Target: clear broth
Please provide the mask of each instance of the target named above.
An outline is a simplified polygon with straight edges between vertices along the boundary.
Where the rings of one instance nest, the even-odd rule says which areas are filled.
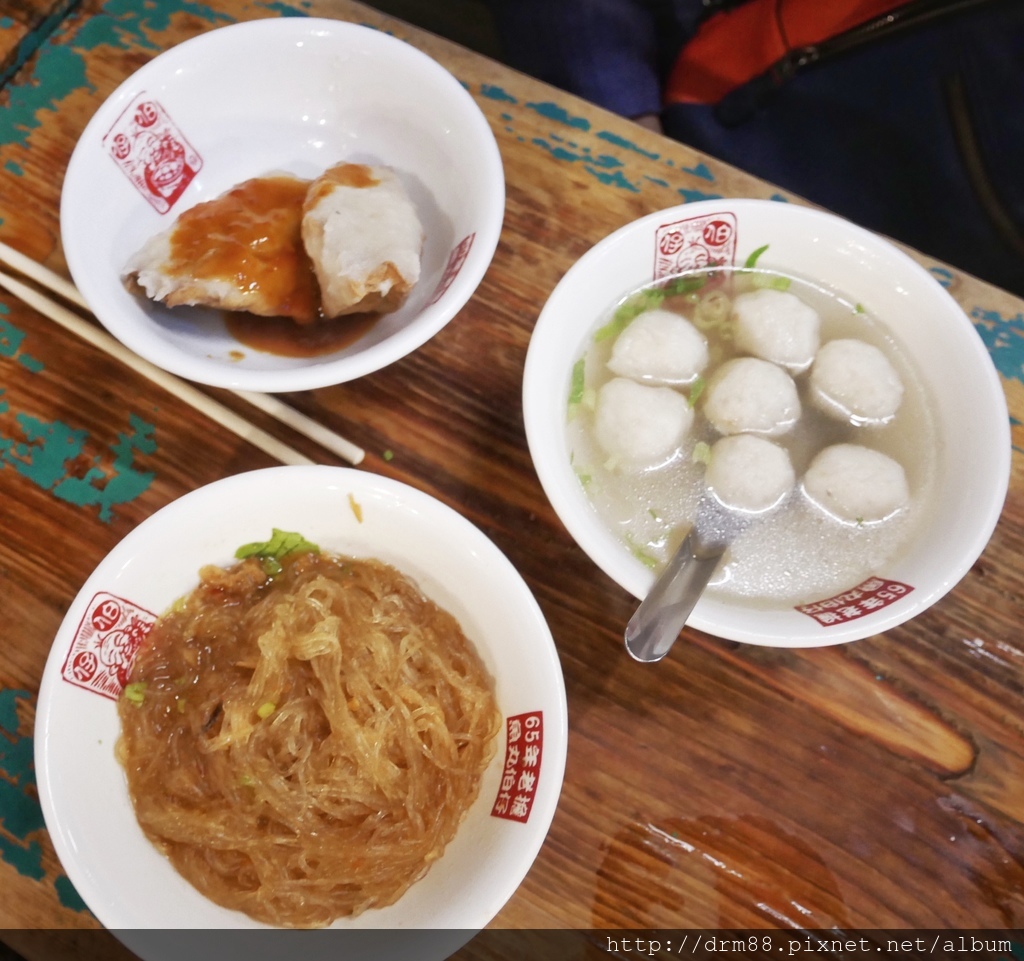
[[[715,597],[786,607],[831,597],[881,573],[898,557],[928,518],[940,440],[925,386],[909,355],[887,327],[856,304],[800,278],[771,271],[721,269],[697,271],[679,277],[715,276],[702,291],[668,296],[660,306],[693,320],[697,302],[711,289],[722,289],[731,297],[753,286],[783,286],[819,312],[821,345],[836,338],[857,338],[880,348],[899,373],[904,385],[903,401],[894,419],[883,426],[856,426],[836,420],[819,411],[810,400],[807,372],[795,376],[803,413],[793,431],[771,439],[788,450],[798,481],[783,504],[765,515],[754,515],[732,542],[708,589]],[[694,523],[699,501],[705,493],[704,464],[694,456],[697,444],[712,444],[720,436],[703,415],[700,397],[696,398],[694,426],[668,464],[634,472],[612,464],[593,436],[593,404],[588,402],[613,375],[606,366],[616,337],[595,341],[594,334],[606,327],[623,304],[678,279],[670,277],[631,291],[599,319],[580,354],[584,358],[583,403],[570,404],[568,439],[573,466],[599,519],[623,542],[623,546],[656,572],[660,571]],[[817,507],[801,492],[801,477],[815,454],[825,446],[852,442],[879,450],[903,465],[911,495],[910,503],[896,515],[878,524],[844,524]],[[710,361],[701,378],[706,379],[720,363],[741,355],[721,326],[707,329],[698,323],[708,342]]]

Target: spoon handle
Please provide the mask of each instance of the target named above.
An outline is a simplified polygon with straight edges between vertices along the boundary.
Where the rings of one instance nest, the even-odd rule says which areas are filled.
[[[647,663],[659,661],[667,654],[684,626],[685,622],[710,579],[725,549],[724,545],[706,549],[700,548],[695,532],[691,530],[630,620],[625,631],[625,644],[630,655],[636,660]]]

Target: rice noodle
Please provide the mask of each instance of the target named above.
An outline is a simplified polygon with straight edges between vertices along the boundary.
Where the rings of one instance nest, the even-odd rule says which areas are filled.
[[[491,678],[455,619],[420,593],[400,572],[382,562],[311,553],[284,557],[280,573],[268,577],[254,557],[230,568],[204,567],[199,586],[158,621],[136,659],[119,710],[123,729],[118,750],[140,826],[183,876],[214,902],[277,926],[314,927],[395,902],[439,858],[478,792],[481,775],[493,755],[500,722]]]

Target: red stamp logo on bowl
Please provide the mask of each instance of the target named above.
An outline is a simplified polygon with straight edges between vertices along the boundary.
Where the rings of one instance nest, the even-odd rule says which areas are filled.
[[[437,303],[446,292],[460,272],[467,258],[475,238],[475,233],[471,233],[462,239],[451,251],[444,271],[427,306]]]
[[[529,818],[539,781],[543,744],[543,713],[538,711],[509,717],[506,723],[506,751],[500,786],[491,812],[492,816],[526,823]]]
[[[106,592],[99,592],[92,598],[75,634],[62,669],[62,677],[67,682],[116,700],[125,685],[138,648],[148,634],[157,618],[154,614],[124,599]]]
[[[737,226],[735,214],[728,212],[721,212],[681,220],[659,226],[655,233],[655,259],[653,277],[659,279],[687,271],[734,264],[737,241]]]
[[[103,138],[104,148],[137,189],[158,212],[165,213],[169,211],[201,168],[203,161],[161,105],[144,92],[135,97]]]
[[[857,619],[888,606],[904,597],[914,590],[912,586],[881,577],[872,577],[850,590],[828,599],[796,606],[796,610],[811,617],[824,627],[839,625]]]

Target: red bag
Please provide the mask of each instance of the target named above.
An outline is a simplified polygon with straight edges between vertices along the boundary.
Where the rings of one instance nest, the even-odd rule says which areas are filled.
[[[717,13],[705,20],[681,52],[672,69],[665,88],[665,102],[714,104],[735,89],[767,72],[794,50],[815,45],[856,28],[901,6],[891,0],[748,0],[733,9]]]

